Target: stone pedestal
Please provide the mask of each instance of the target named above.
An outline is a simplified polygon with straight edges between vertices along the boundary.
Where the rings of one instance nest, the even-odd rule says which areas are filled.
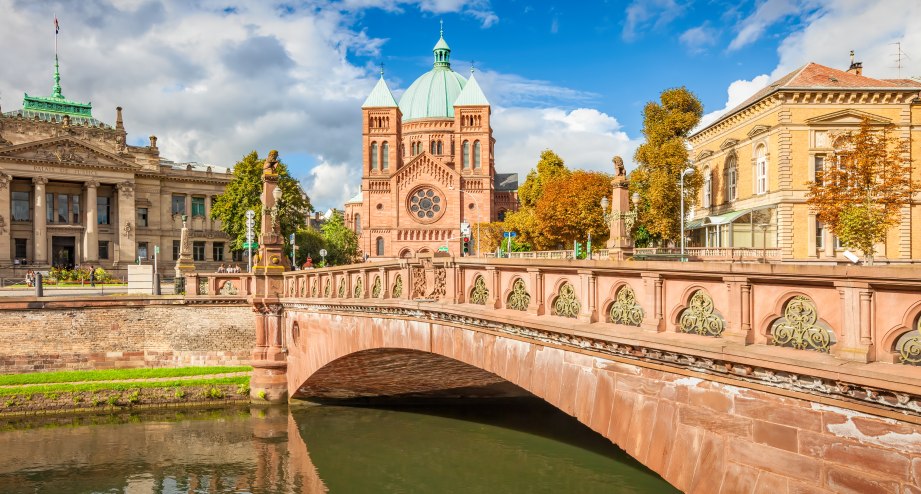
[[[632,221],[628,223],[626,216],[630,211],[630,195],[626,176],[618,175],[612,181],[611,213],[609,226],[610,230],[610,237],[606,245],[609,252],[609,259],[616,260],[623,260],[633,255],[634,246],[631,232]]]
[[[181,229],[180,240],[180,249],[179,258],[175,266],[175,274],[177,279],[182,278],[186,275],[195,272],[195,267],[192,255],[192,245],[191,240],[187,226],[187,218],[184,214],[183,218],[183,225]]]

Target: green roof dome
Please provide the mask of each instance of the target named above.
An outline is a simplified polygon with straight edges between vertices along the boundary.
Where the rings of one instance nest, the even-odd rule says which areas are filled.
[[[434,58],[433,69],[416,79],[403,94],[399,103],[403,121],[428,118],[454,118],[454,103],[466,84],[466,78],[450,69],[450,48],[444,40],[443,33],[433,50]]]

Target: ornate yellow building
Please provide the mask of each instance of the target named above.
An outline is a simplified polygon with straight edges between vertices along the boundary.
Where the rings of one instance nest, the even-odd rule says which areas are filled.
[[[57,60],[52,95],[48,97],[24,96],[23,109],[0,113],[0,270],[28,266],[41,270],[53,265],[91,264],[115,270],[135,261],[153,258],[155,247],[160,246],[160,268],[172,267],[177,258],[182,215],[188,216],[192,233],[194,259],[199,262],[199,269],[206,269],[229,259],[229,241],[217,222],[209,219],[212,199],[223,191],[231,176],[227,168],[190,163],[175,163],[161,158],[154,135],[147,146],[129,146],[120,107],[116,109],[115,126],[108,125],[93,117],[91,104],[67,100],[62,93]]]
[[[807,182],[815,179],[815,171],[822,168],[832,153],[835,136],[847,131],[856,131],[864,118],[874,125],[893,124],[896,137],[910,140],[912,160],[921,155],[921,81],[906,79],[875,79],[862,75],[862,65],[853,61],[847,71],[810,63],[773,82],[737,107],[690,137],[692,161],[704,177],[704,183],[688,224],[689,245],[703,247],[764,248],[769,257],[787,261],[842,261],[844,250],[833,235],[815,217],[806,203]],[[891,230],[886,241],[877,247],[877,259],[890,262],[904,262],[921,259],[921,194],[908,206],[904,207],[899,225]],[[921,168],[913,166],[914,179],[921,180]]]

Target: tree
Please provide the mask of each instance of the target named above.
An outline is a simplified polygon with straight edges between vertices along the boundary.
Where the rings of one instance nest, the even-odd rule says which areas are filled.
[[[478,239],[479,244],[476,250],[482,255],[491,252],[495,252],[498,247],[502,246],[503,236],[506,225],[502,222],[484,222],[471,224],[471,231],[474,239]]]
[[[648,102],[643,111],[643,131],[646,141],[637,149],[634,159],[639,165],[630,175],[631,191],[639,193],[641,199],[637,227],[642,227],[654,239],[680,240],[680,198],[679,180],[681,173],[690,165],[687,141],[689,133],[699,122],[704,108],[696,96],[684,87],[664,90],[660,95],[660,103]],[[685,177],[685,202],[686,208],[694,204],[703,179],[698,172]]]
[[[609,238],[610,231],[599,203],[603,197],[611,198],[611,176],[605,173],[577,170],[569,174],[559,176],[552,180],[545,182],[545,187],[535,207],[535,217],[540,241],[539,248],[553,248],[561,245],[570,246],[574,240],[584,241],[590,233],[596,244],[601,244]]]
[[[544,184],[559,178],[566,177],[571,173],[566,167],[563,159],[551,150],[547,149],[542,152],[536,167],[529,172],[525,181],[518,190],[519,210],[506,215],[504,222],[506,230],[518,232],[518,240],[523,243],[534,245],[536,249],[543,244],[539,238],[541,234],[536,219],[534,209],[544,190]]]
[[[874,245],[885,240],[889,228],[898,224],[900,209],[910,202],[913,189],[919,186],[911,180],[911,162],[908,142],[892,135],[892,125],[873,128],[865,118],[858,133],[849,132],[842,134],[835,142],[835,150],[825,169],[816,172],[816,180],[808,183],[807,201],[819,221],[825,224],[841,241],[844,246],[862,251],[868,264],[872,264],[875,251]]]
[[[306,227],[297,231],[295,239],[295,243],[298,247],[296,255],[297,265],[302,266],[309,255],[315,265],[321,261],[320,250],[327,248],[326,240],[321,231],[314,228]]]
[[[263,184],[262,177],[264,160],[259,157],[256,151],[252,151],[233,167],[233,178],[222,194],[218,196],[211,210],[211,218],[220,220],[222,230],[230,236],[232,250],[241,250],[246,240],[245,212],[251,208],[256,213],[254,230],[257,238],[261,227],[262,207],[261,197]],[[303,224],[312,208],[309,199],[303,191],[298,181],[290,176],[285,165],[280,160],[277,167],[282,195],[279,217],[282,232],[294,232]]]
[[[358,239],[356,233],[347,227],[344,222],[343,212],[335,211],[329,220],[324,223],[321,228],[328,252],[326,258],[326,265],[333,265],[348,264],[357,262],[361,259],[358,244]]]

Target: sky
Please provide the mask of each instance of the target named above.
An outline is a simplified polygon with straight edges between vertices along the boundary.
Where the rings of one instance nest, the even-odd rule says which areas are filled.
[[[78,1],[0,0],[0,109],[5,112],[22,108],[22,94],[50,95],[54,56],[54,16],[60,23],[58,47],[64,96],[76,101],[92,101],[95,118],[114,125],[116,106],[122,106],[130,145],[146,145],[150,134],[158,135],[161,157],[230,166],[254,149],[262,156],[275,148],[319,211],[338,206],[359,191],[361,171],[361,104],[384,70],[384,77],[397,98],[419,76],[429,70],[441,20],[451,49],[452,68],[467,78],[472,67],[492,107],[497,171],[518,173],[521,181],[548,147],[560,155],[569,167],[612,172],[611,157],[621,155],[631,170],[634,150],[642,141],[642,107],[665,89],[685,85],[704,103],[706,124],[772,81],[810,61],[846,70],[853,49],[867,76],[881,78],[921,76],[921,0],[585,0],[560,2],[509,0],[313,0],[296,2],[244,0],[82,0]],[[898,68],[899,41],[903,55]]]

